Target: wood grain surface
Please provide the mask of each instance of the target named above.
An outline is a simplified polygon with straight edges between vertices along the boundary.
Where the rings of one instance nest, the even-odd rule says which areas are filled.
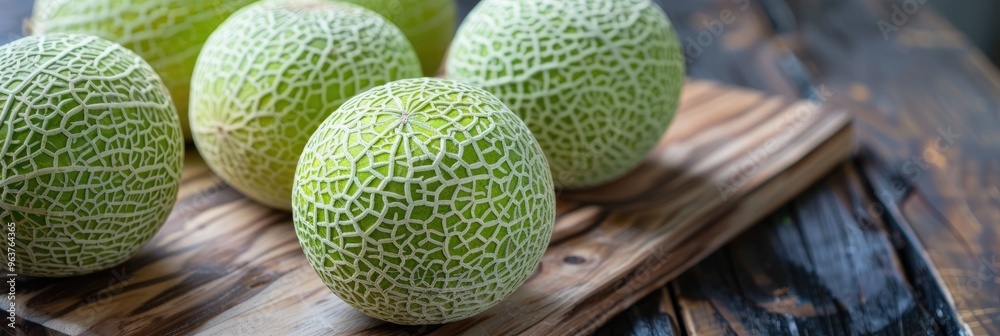
[[[82,277],[59,279],[18,279],[22,328],[72,334],[134,334],[138,335],[205,334],[483,334],[525,333],[546,335],[586,333],[657,288],[799,193],[849,156],[852,137],[849,114],[844,110],[826,110],[815,104],[775,97],[703,81],[690,81],[685,85],[681,110],[667,135],[642,166],[616,182],[591,190],[560,193],[555,233],[548,251],[529,281],[501,304],[470,319],[446,325],[405,327],[379,322],[351,308],[325,288],[303,257],[287,213],[271,210],[242,197],[212,174],[193,150],[188,150],[178,204],[163,230],[131,260],[108,271]]]
[[[936,12],[930,2],[924,3],[895,30],[883,35],[878,22],[892,22],[894,10],[905,2],[889,0],[706,0],[702,1],[658,1],[672,19],[688,51],[689,75],[738,85],[797,99],[816,99],[813,88],[822,87],[830,93],[823,105],[850,109],[856,116],[856,144],[862,152],[846,165],[663,288],[609,322],[598,334],[677,335],[1000,335],[1000,136],[1000,79],[997,68]],[[718,34],[698,40],[727,9],[735,19]]]

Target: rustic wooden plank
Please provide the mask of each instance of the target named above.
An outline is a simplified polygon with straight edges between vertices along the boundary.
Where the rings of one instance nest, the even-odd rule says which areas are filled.
[[[772,94],[797,98],[803,96],[782,76],[773,53],[769,48],[774,33],[766,17],[762,14],[756,1],[728,0],[708,1],[657,1],[670,17],[685,48],[687,63],[687,72],[690,76],[715,80],[763,89]],[[694,323],[716,320],[722,321],[721,317],[713,312],[702,316],[692,316],[689,312],[696,311],[711,312],[707,310],[692,309],[708,302],[681,300],[677,292],[675,296],[662,296],[661,306],[676,306],[671,314],[683,327]],[[654,310],[632,309],[636,315],[647,318],[656,318],[661,314]],[[608,324],[627,327],[629,321],[620,318]],[[687,318],[696,317],[692,322],[677,318],[681,312],[688,312]],[[663,289],[669,293],[677,288],[678,283],[674,282]],[[685,335],[690,333],[686,327],[675,334]],[[723,21],[723,14],[731,15],[728,21]],[[731,330],[725,329],[718,332],[732,334]],[[730,269],[718,269],[714,272],[724,272]],[[700,263],[709,265],[712,259]],[[618,329],[619,333],[631,329]]]
[[[676,316],[673,305],[663,303],[672,301],[671,294],[667,287],[663,287],[622,312],[594,333],[595,336],[619,336],[623,335],[638,336],[670,336],[679,335],[680,327],[675,317]],[[657,314],[649,314],[650,310]]]
[[[678,241],[669,241],[659,244],[651,262],[648,257],[638,270],[615,283],[615,290],[611,292],[606,288],[591,295],[576,309],[570,312],[577,315],[565,317],[563,328],[570,334],[585,333],[605,321],[605,311],[618,311],[635,302],[641,296],[652,291],[723,244],[734,236],[791,197],[788,193],[798,182],[815,180],[848,154],[849,147],[843,146],[851,136],[848,128],[835,135],[835,140],[825,144],[796,165],[786,170],[772,180],[774,188],[760,188],[748,194],[721,218],[712,221],[689,236],[682,236],[683,231],[678,231]],[[620,241],[637,242],[642,238],[634,239],[617,239],[616,248],[623,250]],[[545,329],[529,329],[528,332],[547,333]],[[646,225],[641,220],[632,225]],[[681,207],[679,215],[687,211]],[[583,311],[588,313],[580,314],[575,311]],[[603,234],[595,239],[602,239]]]
[[[627,176],[603,188],[561,194],[555,237],[533,278],[500,305],[468,320],[446,325],[402,328],[371,319],[346,305],[323,286],[301,254],[287,213],[270,210],[241,197],[211,174],[192,151],[188,152],[179,204],[161,232],[134,258],[112,270],[70,279],[18,279],[24,320],[59,332],[104,334],[261,333],[336,333],[393,334],[401,331],[413,334],[501,333],[525,332],[538,334],[587,333],[640,299],[808,186],[849,155],[851,138],[848,115],[843,110],[822,110],[813,104],[772,97],[701,81],[692,81],[686,84],[681,109],[671,130],[643,165]]]
[[[805,6],[798,8],[807,22],[802,40],[805,48],[815,50],[817,67],[832,91],[841,92],[854,103],[874,113],[859,114],[860,142],[871,151],[865,176],[871,181],[875,193],[887,208],[882,215],[898,225],[898,231],[913,239],[910,243],[920,246],[931,264],[930,271],[942,281],[947,291],[946,300],[952,300],[963,323],[975,334],[1000,334],[1000,294],[1000,265],[996,256],[1000,254],[1000,159],[1000,84],[1000,75],[994,66],[930,8],[919,7],[915,13],[906,13],[906,20],[898,31],[891,31],[887,41],[872,23],[881,20],[892,21],[892,1],[868,1],[863,4],[818,1],[830,11],[821,15]],[[822,19],[832,14],[847,20],[837,21]]]
[[[996,253],[996,225],[1000,219],[1000,190],[996,192],[1000,169],[997,133],[983,130],[997,129],[996,70],[976,51],[971,49],[943,20],[936,19],[932,11],[924,8],[889,41],[883,40],[877,26],[878,18],[889,19],[892,1],[762,1],[788,7],[795,24],[749,34],[737,34],[749,47],[732,51],[713,45],[689,69],[690,73],[771,92],[799,96],[792,88],[796,82],[787,71],[787,54],[780,49],[791,49],[814,80],[832,93],[831,105],[851,106],[859,117],[859,141],[879,162],[864,161],[869,170],[862,179],[880,187],[869,192],[891,195],[894,182],[901,181],[907,190],[898,200],[890,199],[882,217],[886,222],[885,235],[892,237],[896,250],[894,256],[920,303],[935,315],[955,315],[951,297],[958,293],[964,296],[981,296],[957,305],[964,321],[973,318],[969,328],[977,333],[996,334],[998,330],[977,325],[995,323],[1000,300],[984,293],[997,293],[996,262],[989,258]],[[975,138],[958,139],[965,152],[947,150],[945,163],[959,164],[913,169],[920,160],[939,137],[936,127],[949,125],[972,126]],[[949,274],[937,275],[935,257],[957,268],[945,268]],[[730,0],[705,1],[703,7],[718,8],[727,6]],[[710,17],[719,11],[684,14],[680,17]],[[960,333],[949,323],[939,323],[947,335]],[[701,31],[680,26],[681,39]],[[731,267],[723,263],[712,268],[713,272],[733,272]],[[951,219],[941,218],[939,209],[959,215]],[[892,211],[896,204],[908,206],[911,213],[904,215],[905,210]],[[781,225],[766,221],[762,226],[776,230]],[[789,30],[791,25],[794,35],[769,36]],[[908,180],[916,175],[920,172],[914,187]],[[961,158],[953,161],[951,155],[958,153]],[[737,20],[760,20],[737,16]],[[910,223],[916,217],[921,223]]]
[[[863,334],[910,335],[917,334],[956,334],[961,327],[953,315],[928,306],[914,289],[903,267],[896,258],[896,247],[880,218],[867,217],[859,211],[876,200],[869,199],[860,177],[851,165],[847,165],[797,199],[794,206],[778,212],[763,225],[756,227],[678,279],[676,290],[684,308],[683,313],[689,333],[694,335],[737,334],[741,335],[786,334],[852,335]],[[721,267],[730,271],[718,272]]]
[[[808,96],[810,88],[804,88],[789,77],[789,63],[797,63],[796,59],[789,60],[788,53],[781,40],[774,39],[772,25],[762,13],[757,2],[750,3],[745,7],[733,7],[734,1],[703,1],[702,4],[712,4],[695,13],[678,13],[676,6],[665,7],[671,17],[688,17],[713,19],[726,9],[736,14],[735,21],[724,27],[742,27],[737,30],[722,30],[723,34],[717,40],[732,41],[741,41],[729,44],[742,46],[742,48],[729,48],[724,44],[712,43],[705,45],[696,40],[698,35],[705,35],[712,23],[703,19],[701,24],[689,26],[679,26],[678,32],[686,44],[697,43],[705,47],[705,56],[697,57],[689,62],[689,72],[697,76],[703,76],[765,89],[773,93],[797,97]],[[695,312],[706,312],[685,325],[715,325],[721,327],[713,332],[703,327],[697,329],[700,334],[711,334],[715,333],[730,334],[735,332],[724,324],[725,320],[713,310],[704,308],[701,301],[687,299],[674,303],[680,306],[679,311],[685,312],[690,319]],[[713,269],[708,274],[725,274],[733,272],[732,268],[709,259],[698,266]],[[729,310],[738,313],[749,311],[742,309]],[[706,279],[698,279],[699,283]]]

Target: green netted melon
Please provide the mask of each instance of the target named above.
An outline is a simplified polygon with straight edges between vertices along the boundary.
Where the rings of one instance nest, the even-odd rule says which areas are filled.
[[[419,60],[403,33],[377,13],[356,5],[326,0],[268,0],[248,6],[234,14],[211,35],[198,60],[192,84],[191,127],[195,143],[209,167],[229,184],[248,197],[275,208],[291,210],[292,180],[299,156],[309,137],[322,121],[345,101],[360,92],[394,80],[421,76]]]
[[[327,286],[346,302],[373,317],[400,324],[431,324],[451,322],[472,316],[500,302],[522,284],[534,270],[550,240],[555,213],[554,189],[544,154],[526,126],[501,101],[482,89],[453,81],[427,78],[396,81],[353,97],[325,121],[307,143],[296,172],[293,199],[295,229],[308,260]]]
[[[434,75],[438,70],[454,34],[456,22],[456,6],[454,0],[339,0],[346,2],[354,3],[373,10],[384,16],[403,31],[412,43],[421,61],[424,74],[428,76]]]
[[[16,239],[15,253],[17,272],[29,276],[59,277],[85,274],[109,268],[125,261],[156,233],[171,211],[179,186],[183,156],[183,139],[177,113],[160,78],[141,57],[117,44],[93,36],[52,34],[27,37],[0,47],[0,216],[0,224],[14,223]]]
[[[61,3],[68,0],[35,0],[33,6],[32,17],[32,21],[43,21],[47,19],[55,9],[59,7]]]
[[[233,12],[255,0],[36,0],[32,21],[33,33],[75,33],[96,35],[123,45],[137,53],[149,62],[161,77],[168,88],[178,110],[185,136],[189,138],[187,117],[188,113],[189,85],[196,58],[209,34]]]
[[[619,177],[637,166],[658,142],[671,122],[678,104],[684,71],[684,59],[674,31],[664,12],[649,0],[483,0],[470,14],[459,29],[446,63],[448,77],[482,87],[496,95],[524,120],[535,135],[548,157],[557,187],[571,189],[594,186]]]

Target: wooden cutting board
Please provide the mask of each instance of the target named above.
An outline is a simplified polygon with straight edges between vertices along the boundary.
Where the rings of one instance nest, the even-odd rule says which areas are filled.
[[[849,113],[841,110],[828,110],[811,103],[780,98],[693,79],[685,84],[680,111],[665,138],[642,166],[620,180],[592,190],[560,193],[554,236],[548,250],[534,274],[518,291],[494,308],[472,318],[447,325],[423,326],[398,326],[372,319],[353,309],[329,291],[311,269],[299,247],[288,213],[272,210],[244,198],[212,174],[192,148],[187,154],[178,204],[160,233],[128,262],[113,269],[87,276],[64,279],[18,279],[16,300],[20,329],[68,333],[160,335],[167,334],[349,334],[382,335],[527,333],[541,335],[589,333],[611,317],[683,271],[816,181],[850,154],[852,139]]]

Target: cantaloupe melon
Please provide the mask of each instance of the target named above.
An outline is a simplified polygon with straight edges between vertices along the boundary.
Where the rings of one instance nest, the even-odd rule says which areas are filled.
[[[185,137],[190,138],[188,130],[188,118],[189,84],[196,59],[205,41],[215,28],[225,20],[232,12],[256,0],[36,0],[31,26],[33,33],[68,33],[91,34],[116,42],[136,52],[152,65],[167,86],[178,110]]]
[[[59,277],[85,274],[112,267],[126,260],[154,235],[166,220],[175,201],[180,181],[183,158],[183,140],[179,120],[166,88],[152,68],[138,55],[119,45],[93,36],[52,34],[27,37],[0,47],[0,223],[14,225],[16,273],[32,276]]]
[[[683,82],[684,62],[680,44],[668,19],[662,10],[649,0],[483,0],[468,16],[459,29],[447,60],[447,77],[482,87],[496,95],[524,120],[538,140],[549,159],[557,187],[570,189],[590,187],[618,178],[638,165],[661,138],[674,116]]]
[[[323,120],[349,98],[372,87],[398,79],[421,76],[419,60],[403,33],[381,16],[360,6],[329,0],[266,0],[249,6],[237,12],[212,34],[198,59],[192,84],[191,127],[195,143],[209,167],[229,184],[248,197],[275,208],[291,210],[292,180],[298,158],[308,138]]]
[[[293,219],[299,240],[309,262],[331,290],[348,303],[371,316],[398,324],[437,324],[468,318],[493,306],[516,290],[536,267],[550,240],[555,213],[554,189],[546,159],[527,127],[497,98],[479,88],[453,81],[426,78],[396,81],[355,96],[333,113],[312,136],[302,154],[295,178]]]

